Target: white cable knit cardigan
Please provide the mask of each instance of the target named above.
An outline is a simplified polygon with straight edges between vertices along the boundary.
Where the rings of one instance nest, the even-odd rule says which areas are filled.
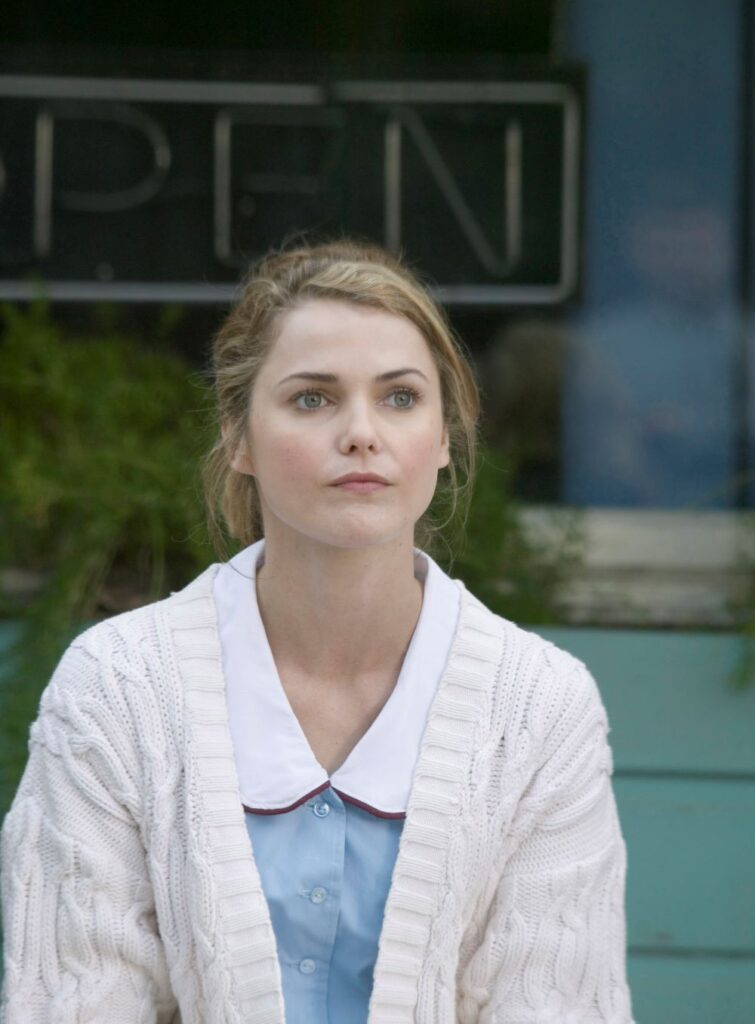
[[[284,1005],[274,934],[244,820],[228,723],[212,585],[216,564],[170,598],[97,624],[72,643],[44,692],[30,735],[28,765],[2,829],[2,893],[5,969],[0,1020],[14,1024],[284,1024]],[[625,972],[625,851],[612,790],[607,718],[594,680],[580,660],[492,613],[457,580],[462,595],[458,626],[424,733],[383,922],[368,1024],[632,1024]]]

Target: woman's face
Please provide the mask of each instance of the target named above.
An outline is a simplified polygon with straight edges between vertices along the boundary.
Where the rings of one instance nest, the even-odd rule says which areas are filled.
[[[384,311],[336,300],[312,299],[282,315],[277,335],[253,385],[246,442],[232,463],[235,469],[255,476],[261,503],[266,537],[285,536],[290,531],[336,547],[375,546],[402,537],[411,545],[415,524],[428,507],[436,487],[438,470],[449,463],[448,435],[443,423],[439,374],[425,338],[409,320]],[[388,483],[370,491],[336,485],[334,481],[350,473],[374,473]]]

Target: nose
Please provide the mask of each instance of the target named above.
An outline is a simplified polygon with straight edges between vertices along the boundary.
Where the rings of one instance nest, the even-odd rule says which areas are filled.
[[[339,441],[339,450],[345,454],[355,449],[362,450],[379,451],[381,446],[371,406],[369,400],[356,399],[344,405],[344,414]]]

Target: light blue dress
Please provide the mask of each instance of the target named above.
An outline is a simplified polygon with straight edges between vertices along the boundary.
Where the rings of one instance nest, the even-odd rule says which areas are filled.
[[[459,613],[460,589],[427,554],[415,548],[415,574],[423,583],[423,607],[394,689],[380,713],[340,767],[330,777],[316,759],[291,708],[277,672],[257,604],[255,574],[264,559],[264,540],[257,541],[221,567],[215,578],[214,596],[217,609],[232,740],[247,828],[276,938],[288,1024],[364,1024],[367,1019],[382,920],[411,790],[413,774],[430,707],[446,663]]]

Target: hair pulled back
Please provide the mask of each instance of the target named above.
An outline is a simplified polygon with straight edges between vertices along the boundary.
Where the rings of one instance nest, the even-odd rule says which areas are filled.
[[[218,553],[225,557],[224,531],[246,547],[264,535],[261,507],[255,478],[232,469],[230,462],[247,429],[253,383],[274,342],[280,316],[305,300],[324,298],[377,308],[411,321],[425,338],[439,372],[443,418],[449,433],[449,465],[441,469],[433,502],[415,526],[414,545],[434,553],[436,536],[455,519],[465,524],[476,469],[480,396],[471,363],[442,310],[413,272],[379,245],[347,239],[273,251],[252,266],[231,309],[214,338],[212,360],[217,422],[217,439],[203,461],[202,472],[209,532]]]

